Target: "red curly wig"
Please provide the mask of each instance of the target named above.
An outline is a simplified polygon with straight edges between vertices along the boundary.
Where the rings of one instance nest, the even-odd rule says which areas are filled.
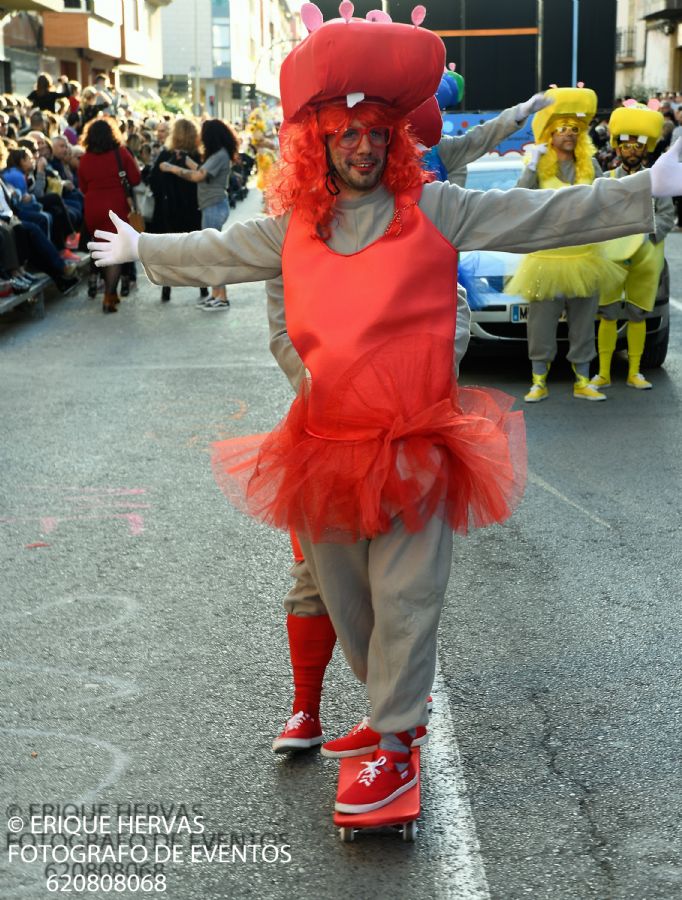
[[[373,103],[364,102],[350,110],[343,104],[330,104],[317,111],[311,111],[302,122],[288,125],[281,136],[280,157],[270,176],[266,192],[269,212],[276,215],[285,213],[295,207],[297,211],[310,226],[312,235],[325,240],[329,238],[335,198],[324,185],[329,167],[326,150],[326,136],[335,131],[348,128],[353,120],[358,119],[365,127],[380,126],[393,126],[394,130],[388,152],[382,182],[390,192],[395,193],[423,184],[433,178],[422,168],[419,150],[406,118],[397,117],[388,107]]]

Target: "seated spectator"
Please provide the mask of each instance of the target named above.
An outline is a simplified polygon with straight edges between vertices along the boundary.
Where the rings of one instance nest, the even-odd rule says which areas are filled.
[[[76,230],[78,217],[74,211],[69,209],[58,192],[49,189],[48,177],[50,169],[45,155],[40,155],[37,143],[26,139],[22,139],[23,146],[9,153],[9,166],[4,179],[22,191],[22,201],[19,213],[20,218],[33,222],[45,228],[45,218],[47,214],[47,234],[65,258],[74,259],[72,248],[78,245],[79,237]],[[36,148],[32,153],[29,148],[31,144]],[[42,135],[42,141],[47,142],[46,138]]]
[[[84,198],[78,187],[78,181],[77,174],[70,169],[69,162],[72,148],[64,136],[58,135],[51,142],[51,154],[48,158],[48,164],[62,181],[62,199],[72,213],[72,217],[75,227],[79,226],[83,219],[84,203]]]
[[[35,89],[28,95],[27,100],[34,106],[41,110],[55,111],[55,104],[60,95],[54,88],[51,77],[48,73],[42,73],[38,76]]]
[[[31,280],[23,268],[27,263],[35,269],[46,273],[53,279],[62,293],[68,291],[78,283],[75,273],[75,266],[62,258],[38,225],[21,219],[16,215],[18,196],[0,177],[0,228],[5,234],[2,265],[13,278],[18,278],[24,281]],[[4,144],[0,141],[0,168],[4,168],[8,160],[8,154]],[[11,233],[11,240],[6,235]]]

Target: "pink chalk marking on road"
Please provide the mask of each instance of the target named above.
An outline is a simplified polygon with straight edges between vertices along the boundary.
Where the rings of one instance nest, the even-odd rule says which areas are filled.
[[[69,521],[95,521],[109,519],[122,519],[127,522],[129,535],[137,537],[146,530],[142,511],[151,509],[151,503],[137,501],[148,493],[146,488],[139,488],[56,486],[45,486],[29,485],[25,486],[36,495],[43,493],[62,493],[61,504],[65,513],[30,513],[26,515],[0,517],[0,524],[14,524],[18,522],[38,522],[43,536],[52,534],[61,523]]]
[[[127,518],[131,535],[138,536],[144,531],[144,521],[141,515],[133,513],[129,513],[119,517]]]
[[[108,519],[122,519],[128,522],[130,534],[138,537],[144,530],[144,519],[141,514],[132,513],[120,513],[85,515],[68,515],[45,517],[32,516],[8,517],[0,517],[0,523],[9,524],[14,524],[18,522],[31,522],[39,519],[42,534],[49,534],[55,531],[59,524],[68,521],[102,521]]]

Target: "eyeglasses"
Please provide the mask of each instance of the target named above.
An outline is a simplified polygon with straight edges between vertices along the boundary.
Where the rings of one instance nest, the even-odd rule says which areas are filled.
[[[554,129],[553,133],[560,134],[564,134],[571,133],[576,135],[579,134],[580,130],[579,126],[573,125],[561,125]]]
[[[385,127],[374,127],[368,128],[357,128],[353,127],[342,131],[340,129],[330,133],[327,137],[332,137],[340,148],[347,150],[354,150],[359,146],[364,136],[368,137],[370,145],[376,148],[387,147],[391,140],[393,132],[393,128],[389,126]]]
[[[640,150],[645,148],[645,144],[635,141],[629,141],[627,142],[621,142],[618,144],[619,148],[628,150]]]

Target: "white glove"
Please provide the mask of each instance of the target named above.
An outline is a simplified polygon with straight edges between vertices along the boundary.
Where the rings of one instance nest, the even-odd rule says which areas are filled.
[[[532,171],[536,171],[538,163],[543,155],[546,154],[548,149],[546,144],[537,144],[529,152],[530,160],[529,158],[528,168]]]
[[[519,123],[526,119],[529,115],[533,114],[555,102],[550,98],[548,98],[545,94],[540,92],[535,94],[526,101],[518,104],[515,108],[515,121]]]
[[[665,153],[661,155],[650,169],[651,179],[651,193],[654,198],[662,198],[682,196],[682,164],[679,159],[682,151],[682,138],[679,138]]]
[[[134,228],[110,210],[109,216],[116,228],[116,233],[99,230],[95,231],[94,236],[100,240],[88,242],[87,247],[96,266],[103,267],[139,260],[138,246],[139,234]]]

